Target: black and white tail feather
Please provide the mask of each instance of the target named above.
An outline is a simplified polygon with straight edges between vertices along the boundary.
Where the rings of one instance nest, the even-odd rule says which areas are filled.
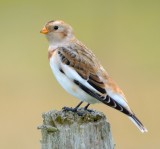
[[[130,120],[136,125],[139,130],[143,133],[148,131],[145,127],[135,115],[130,109],[127,103],[122,99],[120,99],[122,102],[123,100],[123,106],[122,103],[116,101],[119,101],[119,98],[118,100],[116,99],[111,98],[108,94],[106,97],[103,97],[97,93],[92,90],[88,88],[84,85],[82,84],[78,81],[74,80],[74,83],[77,85],[84,91],[93,97],[105,104],[113,108],[114,108],[119,111],[127,115]]]
[[[104,103],[118,110],[127,115],[129,119],[133,122],[142,133],[147,132],[149,131],[145,128],[145,127],[141,122],[130,109],[127,104],[125,106],[127,107],[125,107],[119,103],[117,102],[109,96],[107,94],[107,96],[104,101],[103,103]],[[114,107],[113,105],[114,102]]]
[[[129,115],[129,118],[137,127],[142,133],[147,132],[148,132],[148,131],[140,121],[133,113],[130,117]]]

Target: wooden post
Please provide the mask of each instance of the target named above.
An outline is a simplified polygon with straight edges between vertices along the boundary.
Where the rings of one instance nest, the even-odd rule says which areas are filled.
[[[43,120],[43,125],[39,126],[38,129],[41,129],[42,136],[41,145],[41,149],[114,149],[114,145],[110,128],[110,124],[106,121],[106,118],[104,114],[100,112],[96,111],[88,112],[89,111],[84,111],[84,109],[79,109],[78,112],[82,113],[82,116],[80,116],[76,113],[74,113],[70,111],[63,111],[65,110],[59,111],[54,110],[42,114]]]

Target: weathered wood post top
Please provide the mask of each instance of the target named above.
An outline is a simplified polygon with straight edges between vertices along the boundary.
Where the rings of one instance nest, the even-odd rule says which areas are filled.
[[[44,112],[42,116],[43,118],[43,123],[42,125],[37,128],[41,130],[42,136],[41,145],[41,149],[114,149],[114,145],[110,128],[110,124],[108,123],[104,114],[100,112],[93,110],[95,111],[89,112],[87,111],[82,108],[83,109],[78,109],[78,112],[82,113],[82,115],[69,111],[62,110],[60,111],[53,110],[45,113]]]

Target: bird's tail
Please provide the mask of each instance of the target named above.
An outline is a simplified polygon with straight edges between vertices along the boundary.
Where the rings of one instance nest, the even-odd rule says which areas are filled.
[[[135,115],[134,114],[130,116],[129,117],[129,118],[137,127],[142,133],[147,132],[149,131],[145,128],[145,127]]]

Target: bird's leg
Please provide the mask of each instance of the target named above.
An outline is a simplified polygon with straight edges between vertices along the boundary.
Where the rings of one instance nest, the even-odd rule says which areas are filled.
[[[84,110],[88,110],[86,109],[88,108],[90,104],[88,103],[84,108]]]
[[[74,109],[73,107],[74,112],[77,112],[77,110],[83,102],[82,100]]]
[[[77,110],[83,102],[82,100],[75,108],[63,107],[63,110],[68,111],[77,112]]]
[[[88,108],[90,104],[88,103],[84,108],[84,110],[87,110],[89,112],[93,112],[93,110],[88,109]]]

